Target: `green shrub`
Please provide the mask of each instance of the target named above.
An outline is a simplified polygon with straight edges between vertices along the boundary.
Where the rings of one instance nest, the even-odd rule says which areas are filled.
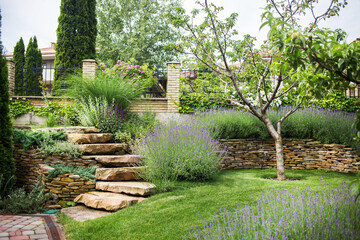
[[[35,145],[40,146],[42,142],[46,141],[49,142],[53,142],[53,144],[55,140],[66,140],[66,135],[61,131],[57,132],[47,131],[48,132],[43,131],[35,132],[28,130],[24,130],[14,129],[13,136],[14,145],[19,143],[22,144],[23,148],[27,149],[30,146]]]
[[[99,120],[98,127],[101,132],[106,133],[111,133],[115,134],[118,130],[120,130],[124,117],[123,109],[117,104],[112,104],[108,105],[102,105],[97,109],[97,113],[99,116]]]
[[[112,103],[120,105],[125,111],[129,105],[138,98],[140,97],[143,92],[142,87],[133,82],[127,75],[121,75],[109,76],[102,73],[98,73],[94,79],[83,79],[82,76],[73,76],[70,83],[72,87],[66,90],[67,94],[73,97],[78,100],[86,103],[91,100],[96,102],[96,99],[105,99],[108,103]]]
[[[128,113],[121,126],[120,130],[115,133],[115,140],[119,141],[120,142],[126,142],[132,145],[136,139],[138,139],[144,136],[154,128],[159,122],[155,119],[155,115],[149,111],[147,111],[142,114]]]
[[[42,142],[39,151],[47,155],[57,155],[66,154],[70,156],[70,157],[77,158],[83,154],[83,151],[79,148],[78,144],[66,141],[55,141],[54,143],[44,142]]]
[[[34,110],[34,106],[30,100],[23,98],[22,99],[16,98],[11,98],[9,108],[10,106],[10,117],[12,118],[16,118],[22,115]]]
[[[60,174],[71,174],[78,175],[82,178],[83,178],[87,179],[91,181],[95,181],[96,179],[95,172],[98,167],[96,166],[87,167],[68,165],[59,164],[59,165],[50,166],[53,168],[46,177],[48,179],[54,178],[55,177]]]
[[[201,124],[197,122],[191,117],[181,122],[172,120],[166,125],[157,127],[150,133],[136,144],[135,149],[135,153],[142,156],[142,163],[145,167],[142,174],[143,178],[156,184],[160,190],[165,190],[170,186],[172,182],[179,180],[204,181],[211,179],[217,174],[224,155],[224,152],[217,141],[212,139],[209,131]]]
[[[49,127],[54,127],[56,122],[56,118],[54,114],[50,113],[49,115],[48,113],[48,118],[46,120],[46,126]]]
[[[18,188],[13,191],[6,197],[0,202],[0,207],[6,209],[4,210],[9,211],[14,214],[23,213],[35,213],[47,210],[43,206],[46,201],[50,198],[50,195],[44,193],[44,186],[42,185],[41,176],[39,176],[36,185],[32,191],[28,195],[23,188]]]

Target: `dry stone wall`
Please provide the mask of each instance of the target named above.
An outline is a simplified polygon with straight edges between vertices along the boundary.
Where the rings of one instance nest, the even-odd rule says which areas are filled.
[[[15,174],[17,179],[17,187],[24,187],[26,191],[31,191],[35,185],[38,177],[40,173],[40,164],[46,163],[50,165],[58,165],[58,164],[82,166],[87,167],[96,165],[102,168],[102,164],[93,159],[72,158],[65,154],[63,155],[59,155],[47,156],[37,151],[33,148],[29,148],[28,150],[22,150],[20,146],[15,146],[14,157],[16,165],[16,170]]]
[[[360,158],[356,151],[351,148],[341,144],[324,144],[310,140],[283,140],[284,148],[284,153],[285,169],[313,169],[330,171],[349,172],[357,173],[360,169]],[[274,141],[270,140],[240,139],[231,139],[229,140],[221,140],[222,144],[228,150],[228,155],[223,164],[223,169],[235,169],[266,168],[276,168],[276,157]]]
[[[57,197],[60,200],[72,201],[80,194],[95,190],[95,181],[89,181],[88,179],[82,178],[78,175],[70,174],[60,174],[53,178],[46,178],[49,172],[52,168],[47,165],[39,164],[41,174],[42,172],[42,180],[45,187],[45,193],[51,193]]]

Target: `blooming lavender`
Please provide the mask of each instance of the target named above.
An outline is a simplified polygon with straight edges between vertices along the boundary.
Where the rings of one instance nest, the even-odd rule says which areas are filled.
[[[310,139],[318,140],[323,143],[338,143],[353,147],[355,150],[360,148],[353,139],[355,131],[353,125],[355,121],[356,117],[354,113],[350,113],[337,110],[329,110],[318,108],[305,107],[298,110],[284,121],[282,125],[282,136],[285,138]],[[209,129],[213,129],[213,137],[226,139],[237,138],[255,138],[260,139],[271,138],[264,124],[258,119],[246,111],[215,109],[209,111],[197,113],[198,119],[202,122],[207,125]],[[276,126],[276,122],[290,110],[290,107],[281,107],[276,110],[271,110],[267,113],[273,124]]]
[[[157,183],[172,182],[178,180],[193,180],[200,181],[207,180],[213,177],[218,171],[225,152],[222,150],[218,141],[212,139],[211,135],[204,125],[196,121],[194,117],[189,117],[181,121],[177,121],[171,120],[168,124],[157,127],[135,146],[135,152],[143,157],[143,164],[146,166],[144,176],[148,180]]]
[[[184,239],[320,239],[360,239],[360,205],[355,201],[355,195],[352,195],[348,184],[344,182],[336,188],[332,188],[329,182],[320,179],[319,188],[316,192],[308,186],[301,190],[298,187],[288,191],[285,185],[282,189],[269,189],[265,191],[259,199],[249,204],[245,203],[245,207],[240,205],[232,212],[224,208],[220,209],[220,213],[215,213],[213,218],[209,220],[203,218],[203,227],[191,226],[188,236]],[[325,190],[319,190],[321,188]]]

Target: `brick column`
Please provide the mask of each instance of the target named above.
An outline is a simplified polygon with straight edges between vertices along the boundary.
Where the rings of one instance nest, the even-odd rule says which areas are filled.
[[[9,95],[12,96],[14,95],[15,79],[15,62],[10,60],[10,61],[7,62],[8,69],[8,73],[9,89]]]
[[[84,59],[86,60],[82,60],[83,66],[82,73],[83,71],[83,78],[94,78],[96,73],[97,62],[95,60],[91,59]]]
[[[168,99],[167,108],[167,112],[173,113],[177,113],[178,111],[177,107],[175,103],[179,103],[179,99],[180,81],[179,82],[180,76],[180,63],[176,62],[170,62],[168,63],[167,64],[168,70],[167,77],[168,75],[167,84],[167,89],[166,98]]]

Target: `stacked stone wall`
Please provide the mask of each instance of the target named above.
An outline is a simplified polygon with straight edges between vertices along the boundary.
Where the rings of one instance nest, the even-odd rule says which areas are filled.
[[[87,167],[96,165],[102,168],[102,165],[95,160],[78,158],[72,158],[67,155],[68,154],[47,156],[37,151],[33,148],[26,150],[22,150],[21,146],[15,146],[14,157],[16,165],[16,170],[15,175],[17,180],[16,187],[24,187],[26,191],[31,191],[35,185],[38,177],[40,173],[40,164],[46,163],[50,165],[56,165],[60,164],[82,166]]]
[[[341,144],[324,144],[310,140],[283,140],[284,150],[285,169],[313,169],[330,171],[349,172],[357,173],[360,169],[360,158],[358,153],[351,148]],[[229,140],[221,140],[222,144],[227,149],[228,154],[223,164],[223,169],[240,169],[263,168],[276,168],[276,155],[274,141],[270,140],[240,139],[233,139]]]
[[[56,196],[56,198],[60,200],[72,201],[80,194],[95,190],[95,181],[89,181],[88,179],[82,178],[78,175],[70,174],[60,174],[53,178],[47,178],[49,172],[52,168],[46,165],[42,164],[40,166],[40,173],[42,173],[42,180],[45,187],[45,193],[51,193]]]

